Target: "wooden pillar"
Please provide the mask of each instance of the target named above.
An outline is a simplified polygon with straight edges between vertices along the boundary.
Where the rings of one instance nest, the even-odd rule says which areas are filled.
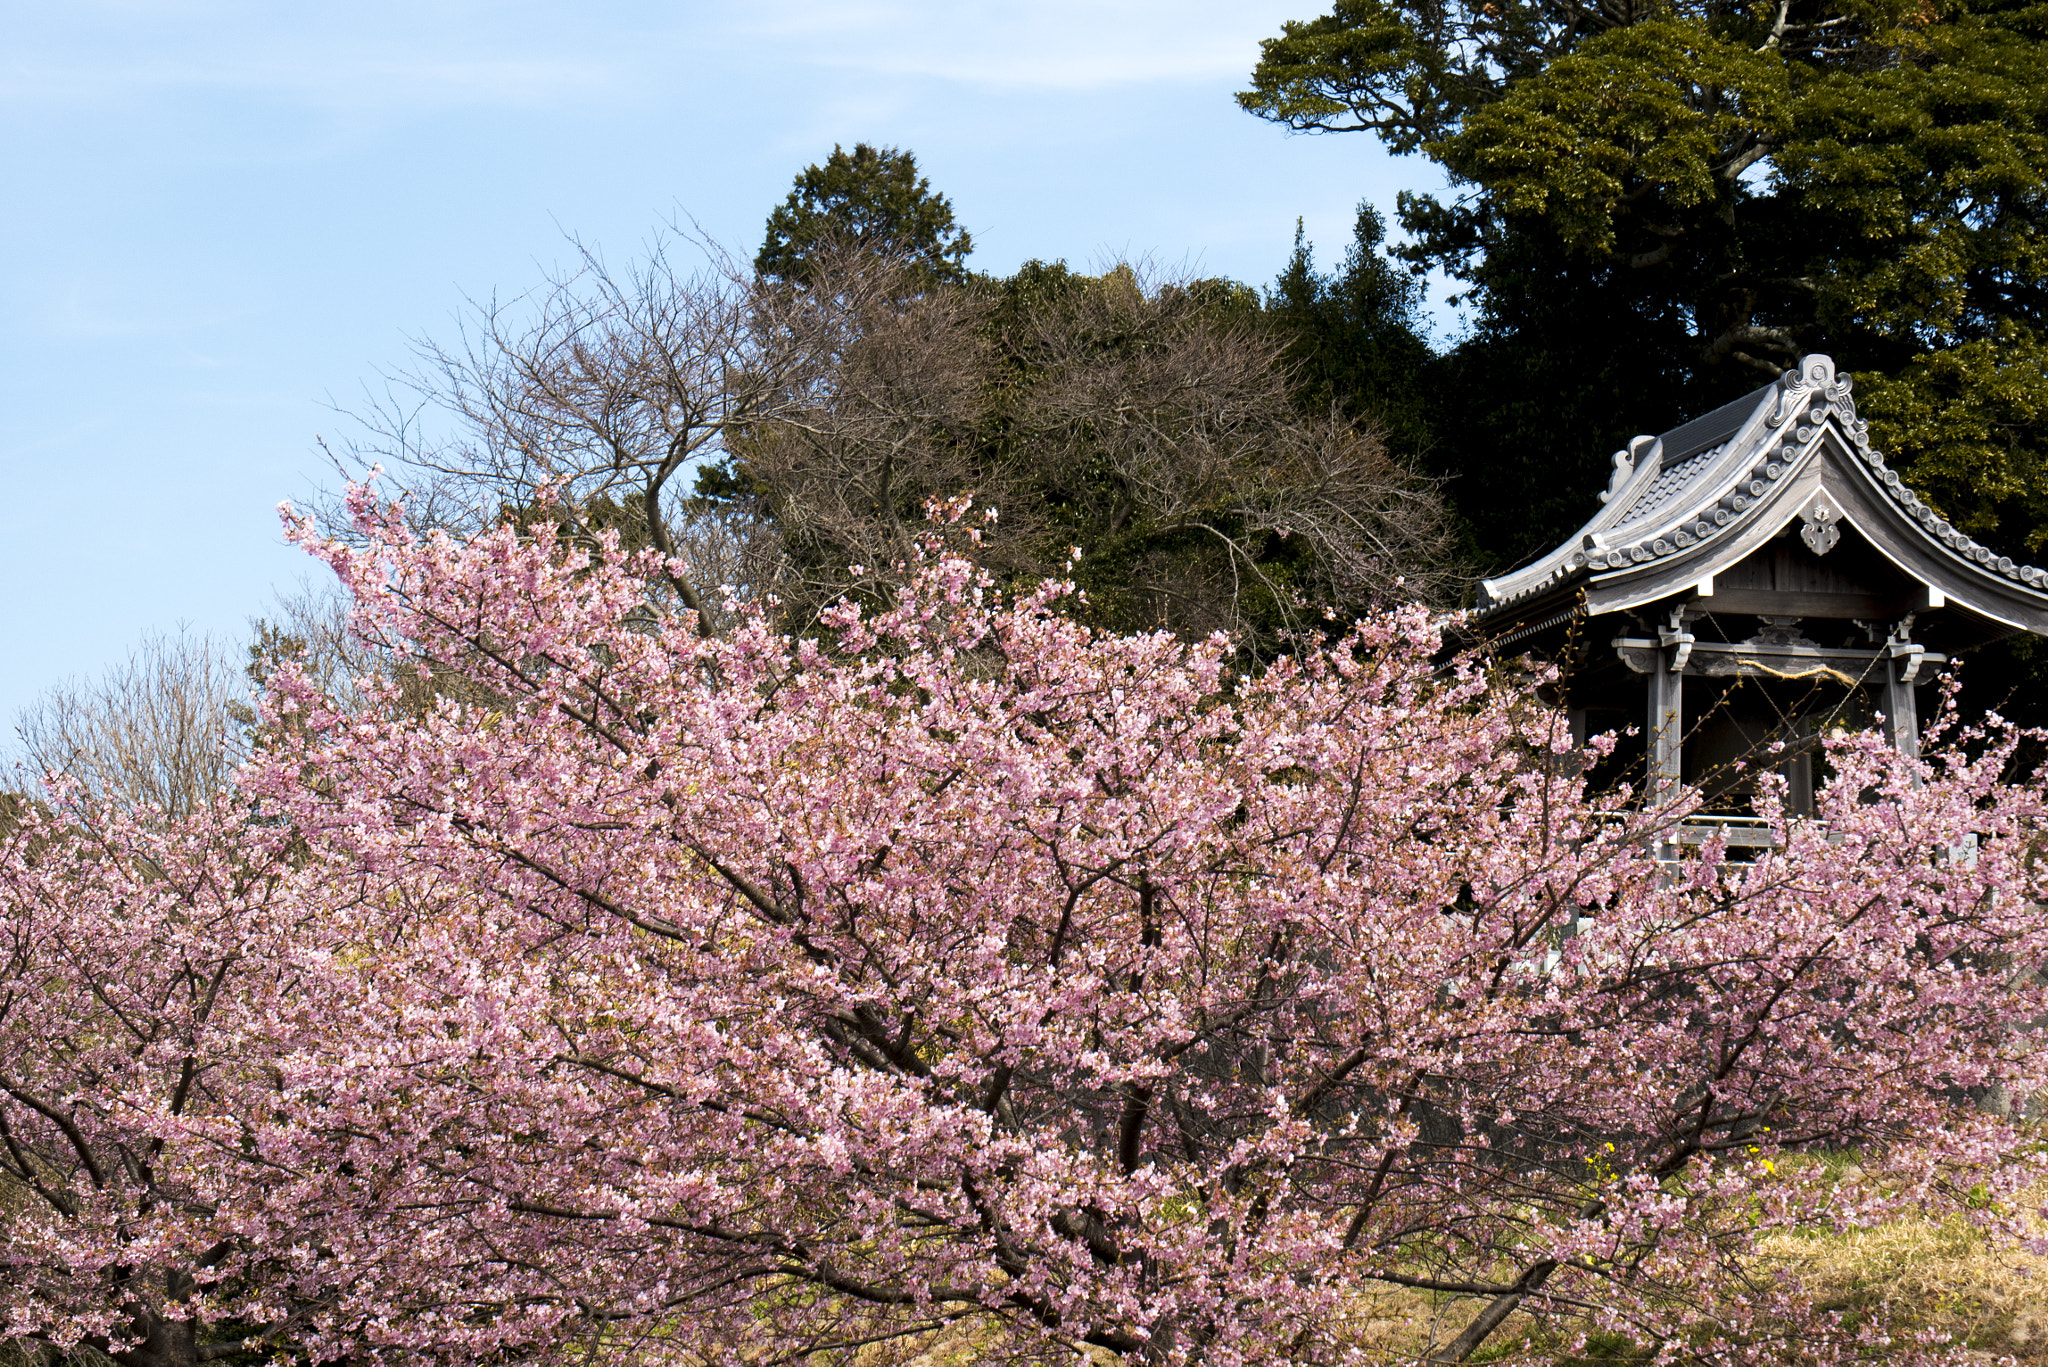
[[[1676,646],[1658,651],[1658,666],[1647,679],[1648,707],[1646,737],[1648,757],[1645,796],[1646,803],[1653,806],[1670,799],[1682,780],[1681,757],[1683,734],[1683,676]]]
[[[1908,758],[1919,758],[1918,727],[1914,682],[1920,663],[1919,653],[1895,654],[1886,661],[1884,709],[1888,738],[1899,753]]]
[[[1810,817],[1814,814],[1815,772],[1813,745],[1814,724],[1812,718],[1801,716],[1793,719],[1789,727],[1788,748],[1793,748],[1794,756],[1782,767],[1787,783],[1787,807],[1792,815]]]

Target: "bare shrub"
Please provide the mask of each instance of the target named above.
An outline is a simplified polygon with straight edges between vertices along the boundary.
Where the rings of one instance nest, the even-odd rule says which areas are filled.
[[[1294,405],[1284,337],[1250,309],[1220,298],[1215,282],[1152,279],[1121,265],[1100,277],[1071,282],[1011,323],[1005,343],[1032,377],[1014,400],[1016,439],[1048,504],[1069,510],[1070,521],[1109,541],[1141,530],[1152,547],[1132,560],[1130,625],[1167,626],[1186,632],[1251,631],[1260,615],[1294,629],[1303,605],[1353,610],[1395,600],[1449,601],[1463,584],[1437,487],[1391,457],[1377,431],[1336,415],[1306,416]]]
[[[182,634],[148,636],[128,657],[89,682],[72,681],[53,688],[23,709],[15,725],[20,759],[35,772],[60,774],[80,784],[91,797],[136,814],[187,815],[224,789],[244,753],[243,732],[232,710],[246,692],[247,681],[230,649],[213,637]]]
[[[474,303],[454,345],[425,342],[350,449],[355,467],[384,462],[419,520],[469,530],[505,518],[551,520],[574,540],[614,531],[628,547],[649,546],[674,559],[673,606],[696,611],[702,630],[723,629],[726,597],[779,605],[784,625],[803,630],[821,607],[852,591],[886,603],[934,504],[966,498],[1000,515],[979,525],[982,564],[1016,583],[1065,572],[1079,546],[1099,625],[1276,640],[1313,628],[1325,606],[1345,615],[1391,600],[1453,601],[1463,583],[1437,488],[1389,455],[1377,432],[1338,416],[1301,413],[1281,336],[1248,293],[1220,283],[1158,278],[1124,265],[1094,278],[1035,264],[1013,280],[937,285],[913,264],[870,251],[820,245],[802,282],[759,279],[708,243],[694,272],[682,269],[673,236],[623,273],[578,244],[578,266],[514,301]]]

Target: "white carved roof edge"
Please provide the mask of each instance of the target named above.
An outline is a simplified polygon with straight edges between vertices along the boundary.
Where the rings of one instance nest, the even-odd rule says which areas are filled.
[[[1924,552],[1939,557],[2004,596],[2017,591],[2048,614],[2048,572],[2000,557],[1953,528],[1906,486],[1870,445],[1866,423],[1855,415],[1850,376],[1837,374],[1832,359],[1816,353],[1755,394],[1657,437],[1638,437],[1614,457],[1615,472],[1599,512],[1572,538],[1529,566],[1480,583],[1479,614],[1486,618],[1580,580],[1618,588],[1636,577],[1666,585],[1675,573],[1696,570],[1702,580],[1736,562],[1803,512],[1807,500],[1782,497],[1796,484],[1805,492],[1815,485],[1805,474],[1822,461],[1831,434],[1839,450],[1852,453],[1867,480],[1916,531]],[[1712,452],[1704,467],[1647,516],[1630,523],[1629,514],[1663,468],[1673,468],[1704,451]]]

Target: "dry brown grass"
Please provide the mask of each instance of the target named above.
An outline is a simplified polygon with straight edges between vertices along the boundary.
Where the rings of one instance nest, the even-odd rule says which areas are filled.
[[[2007,1358],[2048,1365],[2048,1259],[1997,1248],[1963,1221],[1904,1220],[1867,1230],[1776,1235],[1761,1244],[1762,1261],[1813,1286],[1819,1305],[1846,1315],[1880,1319],[1898,1330],[1938,1329],[1947,1333],[1987,1364]],[[1386,1367],[1414,1367],[1455,1338],[1479,1307],[1477,1300],[1379,1286],[1353,1295],[1336,1329],[1344,1340]],[[856,1349],[812,1354],[809,1367],[1001,1367],[1015,1359],[989,1355],[990,1326],[972,1321]],[[1538,1359],[1581,1362],[1568,1348],[1581,1324],[1516,1315],[1481,1348],[1480,1360],[1534,1348]],[[597,1359],[618,1363],[674,1362],[678,1358],[651,1345],[619,1345]],[[786,1361],[771,1343],[742,1353],[745,1360]],[[1084,1360],[1094,1367],[1123,1367],[1121,1358],[1093,1349]],[[2024,1194],[2028,1207],[2048,1205],[2048,1182]],[[1628,1360],[1629,1348],[1616,1345],[1617,1362]]]
[[[1906,1329],[1935,1328],[1990,1358],[2008,1355],[2025,1362],[2048,1362],[2048,1259],[1997,1247],[1960,1219],[1940,1221],[1905,1220],[1846,1234],[1781,1235],[1764,1242],[1763,1254],[1814,1286],[1820,1306],[1847,1314],[1880,1318]],[[2048,1204],[2048,1185],[2027,1192],[2028,1205]]]
[[[1348,1342],[1366,1349],[1388,1367],[1407,1367],[1427,1360],[1431,1352],[1453,1339],[1476,1308],[1476,1302],[1436,1298],[1399,1288],[1363,1292],[1354,1297],[1337,1329]],[[854,1355],[848,1367],[985,1367],[978,1340],[986,1336],[965,1325],[926,1336],[873,1346]],[[1105,1350],[1090,1350],[1085,1361],[1096,1367],[1118,1367],[1124,1360]],[[1516,1327],[1511,1320],[1503,1335],[1511,1334]]]

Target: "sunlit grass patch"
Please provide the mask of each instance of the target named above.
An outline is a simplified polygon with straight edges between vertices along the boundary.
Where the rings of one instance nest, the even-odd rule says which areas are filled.
[[[1878,1319],[1904,1330],[1938,1330],[1971,1349],[2048,1362],[2048,1259],[1995,1244],[1961,1218],[1951,1217],[1940,1221],[1904,1219],[1845,1233],[1822,1231],[1777,1234],[1761,1241],[1760,1254],[1813,1286],[1818,1308],[1854,1320]],[[2028,1191],[2029,1205],[2048,1200],[2048,1186]]]

